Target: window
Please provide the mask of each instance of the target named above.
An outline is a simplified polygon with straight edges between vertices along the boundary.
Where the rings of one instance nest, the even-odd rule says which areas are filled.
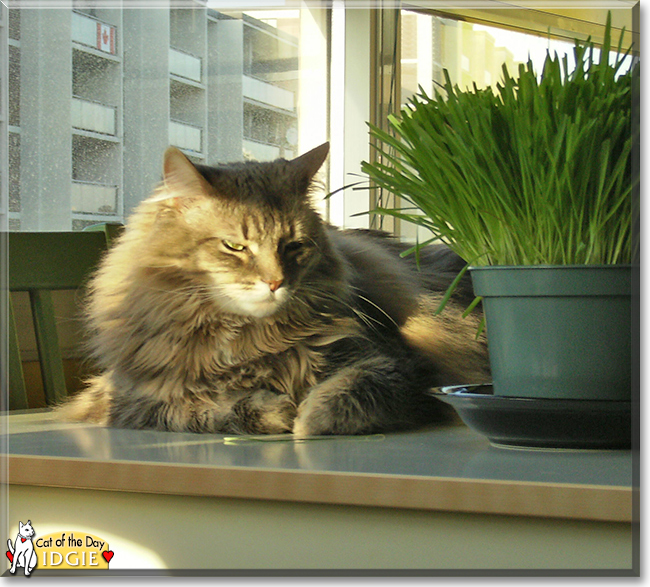
[[[443,70],[447,71],[453,84],[463,88],[470,88],[474,85],[479,88],[491,87],[496,91],[497,84],[502,78],[502,66],[506,66],[510,74],[515,77],[519,64],[532,60],[537,70],[541,72],[547,49],[560,54],[570,53],[574,44],[533,35],[434,15],[402,10],[400,16],[401,47],[400,64],[401,81],[400,106],[404,105],[410,97],[422,90],[431,97],[445,81]],[[431,236],[427,230],[405,223],[399,223],[400,234],[404,239],[425,241]]]
[[[530,55],[539,68],[547,47],[562,53],[571,49],[574,37],[601,39],[607,10],[570,7],[559,9],[525,8],[526,1],[496,2],[488,0],[473,8],[455,8],[426,0],[411,0],[400,9],[391,3],[351,6],[341,0],[274,6],[245,10],[223,1],[199,0],[178,7],[146,9],[94,8],[90,2],[78,1],[64,9],[3,7],[0,23],[3,98],[0,104],[0,126],[3,138],[0,228],[14,230],[76,230],[101,221],[122,222],[159,181],[162,154],[166,146],[174,143],[195,161],[211,163],[245,159],[291,158],[329,139],[331,147],[325,178],[333,197],[320,203],[322,211],[333,223],[350,227],[380,226],[412,239],[410,229],[362,214],[381,199],[372,192],[339,188],[360,181],[360,162],[372,158],[366,121],[382,125],[420,86],[430,93],[446,68],[456,84],[496,85],[504,62],[512,71]],[[631,0],[611,0],[615,29],[628,28],[627,42],[637,41]]]
[[[160,178],[162,153],[169,144],[180,147],[193,161],[210,163],[252,159],[290,158],[327,140],[327,116],[327,29],[319,26],[317,9],[236,12],[213,8],[197,0],[192,8],[136,9],[88,8],[88,3],[76,2],[71,9],[4,9],[2,28],[7,37],[8,105],[3,117],[8,144],[8,227],[12,230],[78,230],[100,221],[123,222],[135,206],[150,193]],[[314,92],[323,94],[321,100],[311,99]]]
[[[529,33],[418,12],[401,10],[401,104],[405,103],[407,98],[423,88],[427,94],[432,95],[435,85],[444,83],[443,68],[448,71],[452,82],[462,88],[471,87],[474,83],[478,88],[490,87],[495,88],[502,76],[502,65],[506,65],[510,74],[516,78],[518,66],[531,60],[537,72],[541,72],[547,53],[569,56],[569,64],[572,60],[574,41]],[[618,40],[617,31],[613,37]]]
[[[512,77],[516,77],[519,65],[531,60],[537,72],[541,73],[547,52],[561,56],[568,55],[569,67],[573,61],[575,38],[586,39],[589,35],[597,42],[602,40],[602,30],[608,11],[572,9],[560,10],[561,16],[551,14],[545,10],[523,10],[517,7],[489,9],[490,1],[484,3],[484,9],[432,11],[426,2],[414,2],[418,7],[411,10],[402,9],[399,14],[399,49],[394,56],[399,65],[396,70],[399,81],[399,95],[395,98],[401,108],[408,99],[422,89],[430,96],[444,83],[443,69],[447,71],[453,84],[463,88],[469,88],[475,85],[479,88],[496,87],[503,76],[502,68],[504,63]],[[616,43],[623,26],[629,31],[623,43],[638,42],[633,25],[630,7],[612,5],[613,38]],[[425,241],[429,235],[417,233],[420,229],[403,223],[395,227],[403,239]],[[383,193],[382,198],[391,197]]]

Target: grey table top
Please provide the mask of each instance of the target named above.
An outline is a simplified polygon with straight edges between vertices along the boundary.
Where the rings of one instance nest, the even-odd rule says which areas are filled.
[[[241,437],[104,428],[92,425],[59,423],[48,411],[13,414],[2,418],[4,431],[4,451],[11,456],[48,457],[98,461],[183,465],[207,468],[250,468],[259,470],[308,471],[464,479],[471,479],[630,487],[634,486],[635,454],[631,451],[545,450],[507,449],[493,446],[483,437],[463,425],[451,425],[412,432],[354,437],[322,437],[296,441],[289,435],[265,437]]]

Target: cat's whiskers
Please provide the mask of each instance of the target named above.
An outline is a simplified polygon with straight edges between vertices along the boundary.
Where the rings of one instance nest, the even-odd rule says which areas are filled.
[[[319,242],[312,237],[308,237],[310,238],[307,238],[307,242],[310,242],[314,247],[314,248],[320,252],[322,252]]]
[[[372,306],[385,316],[386,316],[391,323],[397,327],[399,326],[391,316],[384,310],[380,306],[373,302],[368,298],[360,294],[357,294],[358,298],[362,300]],[[358,289],[357,287],[353,289]]]
[[[207,300],[211,299],[212,296],[210,291],[203,285],[190,285],[179,288],[177,287],[172,288],[156,287],[144,285],[139,286],[145,290],[155,292],[173,297],[191,298]]]
[[[316,301],[333,301],[352,311],[352,312],[370,328],[374,328],[376,326],[382,326],[382,323],[378,320],[367,314],[352,304],[333,294],[308,286],[301,286],[300,289],[311,295],[311,297],[316,299]],[[299,299],[308,306],[308,304],[297,295],[295,299]]]
[[[171,263],[165,264],[152,264],[148,263],[143,267],[141,268],[148,269],[178,269],[178,265],[170,262]]]

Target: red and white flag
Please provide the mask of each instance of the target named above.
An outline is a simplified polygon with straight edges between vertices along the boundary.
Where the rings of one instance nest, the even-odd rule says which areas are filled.
[[[97,22],[97,48],[102,51],[113,54],[115,54],[115,28],[105,24]]]

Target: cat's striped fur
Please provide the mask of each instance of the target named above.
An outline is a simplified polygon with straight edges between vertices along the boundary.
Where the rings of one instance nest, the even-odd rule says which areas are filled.
[[[438,318],[431,310],[463,263],[446,249],[430,247],[421,255],[419,271],[411,259],[400,259],[401,244],[384,234],[370,231],[343,231],[327,225],[314,210],[310,196],[312,181],[328,153],[326,144],[292,161],[248,162],[217,167],[193,166],[180,151],[170,148],[165,155],[163,184],[131,217],[122,236],[108,254],[91,283],[88,310],[91,350],[100,372],[82,392],[58,409],[61,417],[113,426],[182,431],[237,433],[354,434],[416,427],[435,419],[440,406],[424,392],[434,385],[483,382],[489,379],[485,340],[475,341],[476,318],[462,319],[459,314],[470,293],[461,287],[452,305]]]

